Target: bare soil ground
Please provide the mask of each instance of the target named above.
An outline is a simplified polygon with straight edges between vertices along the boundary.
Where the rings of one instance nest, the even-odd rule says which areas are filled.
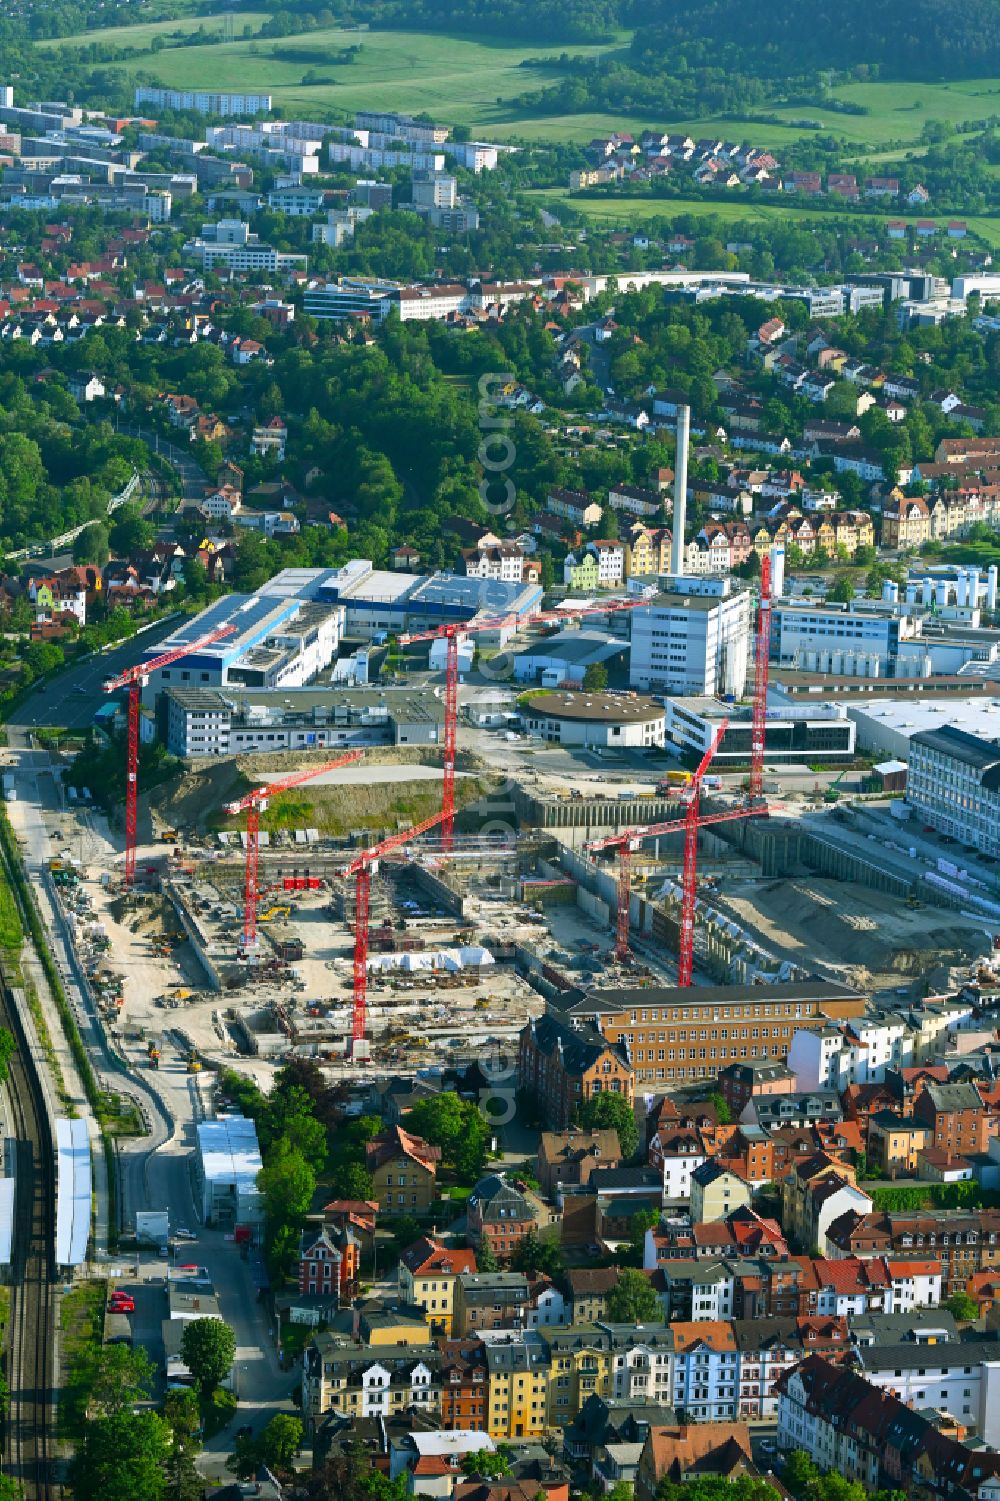
[[[948,970],[955,967],[967,968],[971,961],[988,951],[989,945],[982,927],[948,909],[929,907],[910,909],[901,900],[873,890],[827,879],[807,877],[767,883],[733,883],[713,902],[758,936],[767,948],[802,965],[817,968],[850,983],[885,988],[910,980],[925,980],[933,990],[946,981]]]

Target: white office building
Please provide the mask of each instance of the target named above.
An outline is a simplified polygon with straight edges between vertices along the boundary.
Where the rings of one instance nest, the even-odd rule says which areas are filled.
[[[1000,747],[997,743],[947,725],[940,729],[923,732],[911,738],[907,790],[907,800],[926,824],[966,845],[992,857],[1000,856]]]
[[[208,272],[217,268],[233,271],[263,271],[273,273],[296,270],[307,271],[308,258],[304,255],[279,252],[272,246],[262,243],[256,234],[251,234],[246,223],[239,220],[221,220],[214,224],[203,224],[201,235],[184,243],[182,258]]]
[[[844,705],[832,703],[797,704],[769,693],[765,733],[765,755],[770,765],[808,764],[813,761],[852,761],[855,753],[856,729]],[[710,747],[724,718],[729,724],[714,757],[714,770],[749,763],[752,747],[752,704],[727,704],[713,697],[670,697],[666,702],[666,726],[668,741],[699,758]]]
[[[136,87],[134,97],[136,107],[150,105],[159,110],[166,109],[189,111],[207,115],[252,117],[256,115],[270,112],[272,105],[271,94],[247,94],[178,90],[156,87]]]
[[[632,612],[631,631],[630,686],[642,691],[703,695],[744,694],[749,672],[751,606],[748,592],[734,590],[730,579],[664,579],[667,587],[653,598],[648,608]]]

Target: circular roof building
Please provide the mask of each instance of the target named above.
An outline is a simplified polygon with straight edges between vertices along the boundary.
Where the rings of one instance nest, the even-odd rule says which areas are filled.
[[[528,732],[553,743],[601,748],[639,748],[663,745],[665,736],[665,710],[663,704],[652,698],[629,693],[617,694],[598,692],[556,690],[531,696],[521,710]]]

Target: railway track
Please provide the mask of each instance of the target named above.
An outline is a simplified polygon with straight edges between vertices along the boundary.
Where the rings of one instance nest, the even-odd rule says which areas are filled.
[[[7,1026],[17,1039],[18,1049],[11,1060],[7,1090],[10,1112],[10,1133],[17,1141],[11,1318],[8,1331],[6,1370],[10,1393],[4,1452],[4,1472],[20,1483],[26,1501],[48,1501],[53,1492],[50,1461],[54,1450],[53,1365],[54,1317],[53,1255],[56,1182],[52,1130],[39,1080],[37,1066],[7,984],[0,981],[0,1025]]]

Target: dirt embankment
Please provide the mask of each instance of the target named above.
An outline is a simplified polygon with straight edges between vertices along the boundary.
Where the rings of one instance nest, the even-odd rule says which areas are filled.
[[[262,816],[261,827],[272,830],[313,827],[330,836],[346,835],[359,829],[394,829],[429,818],[441,804],[440,779],[407,779],[405,765],[440,765],[440,752],[425,754],[390,750],[371,758],[371,765],[399,765],[400,775],[390,780],[301,785],[274,799]],[[224,805],[245,793],[263,773],[290,774],[310,764],[319,765],[329,759],[328,752],[293,757],[274,755],[239,757],[195,767],[149,792],[148,803],[155,824],[182,832],[244,827],[245,819],[226,817]],[[502,780],[496,776],[460,776],[455,787],[456,805],[460,809],[487,798]]]

